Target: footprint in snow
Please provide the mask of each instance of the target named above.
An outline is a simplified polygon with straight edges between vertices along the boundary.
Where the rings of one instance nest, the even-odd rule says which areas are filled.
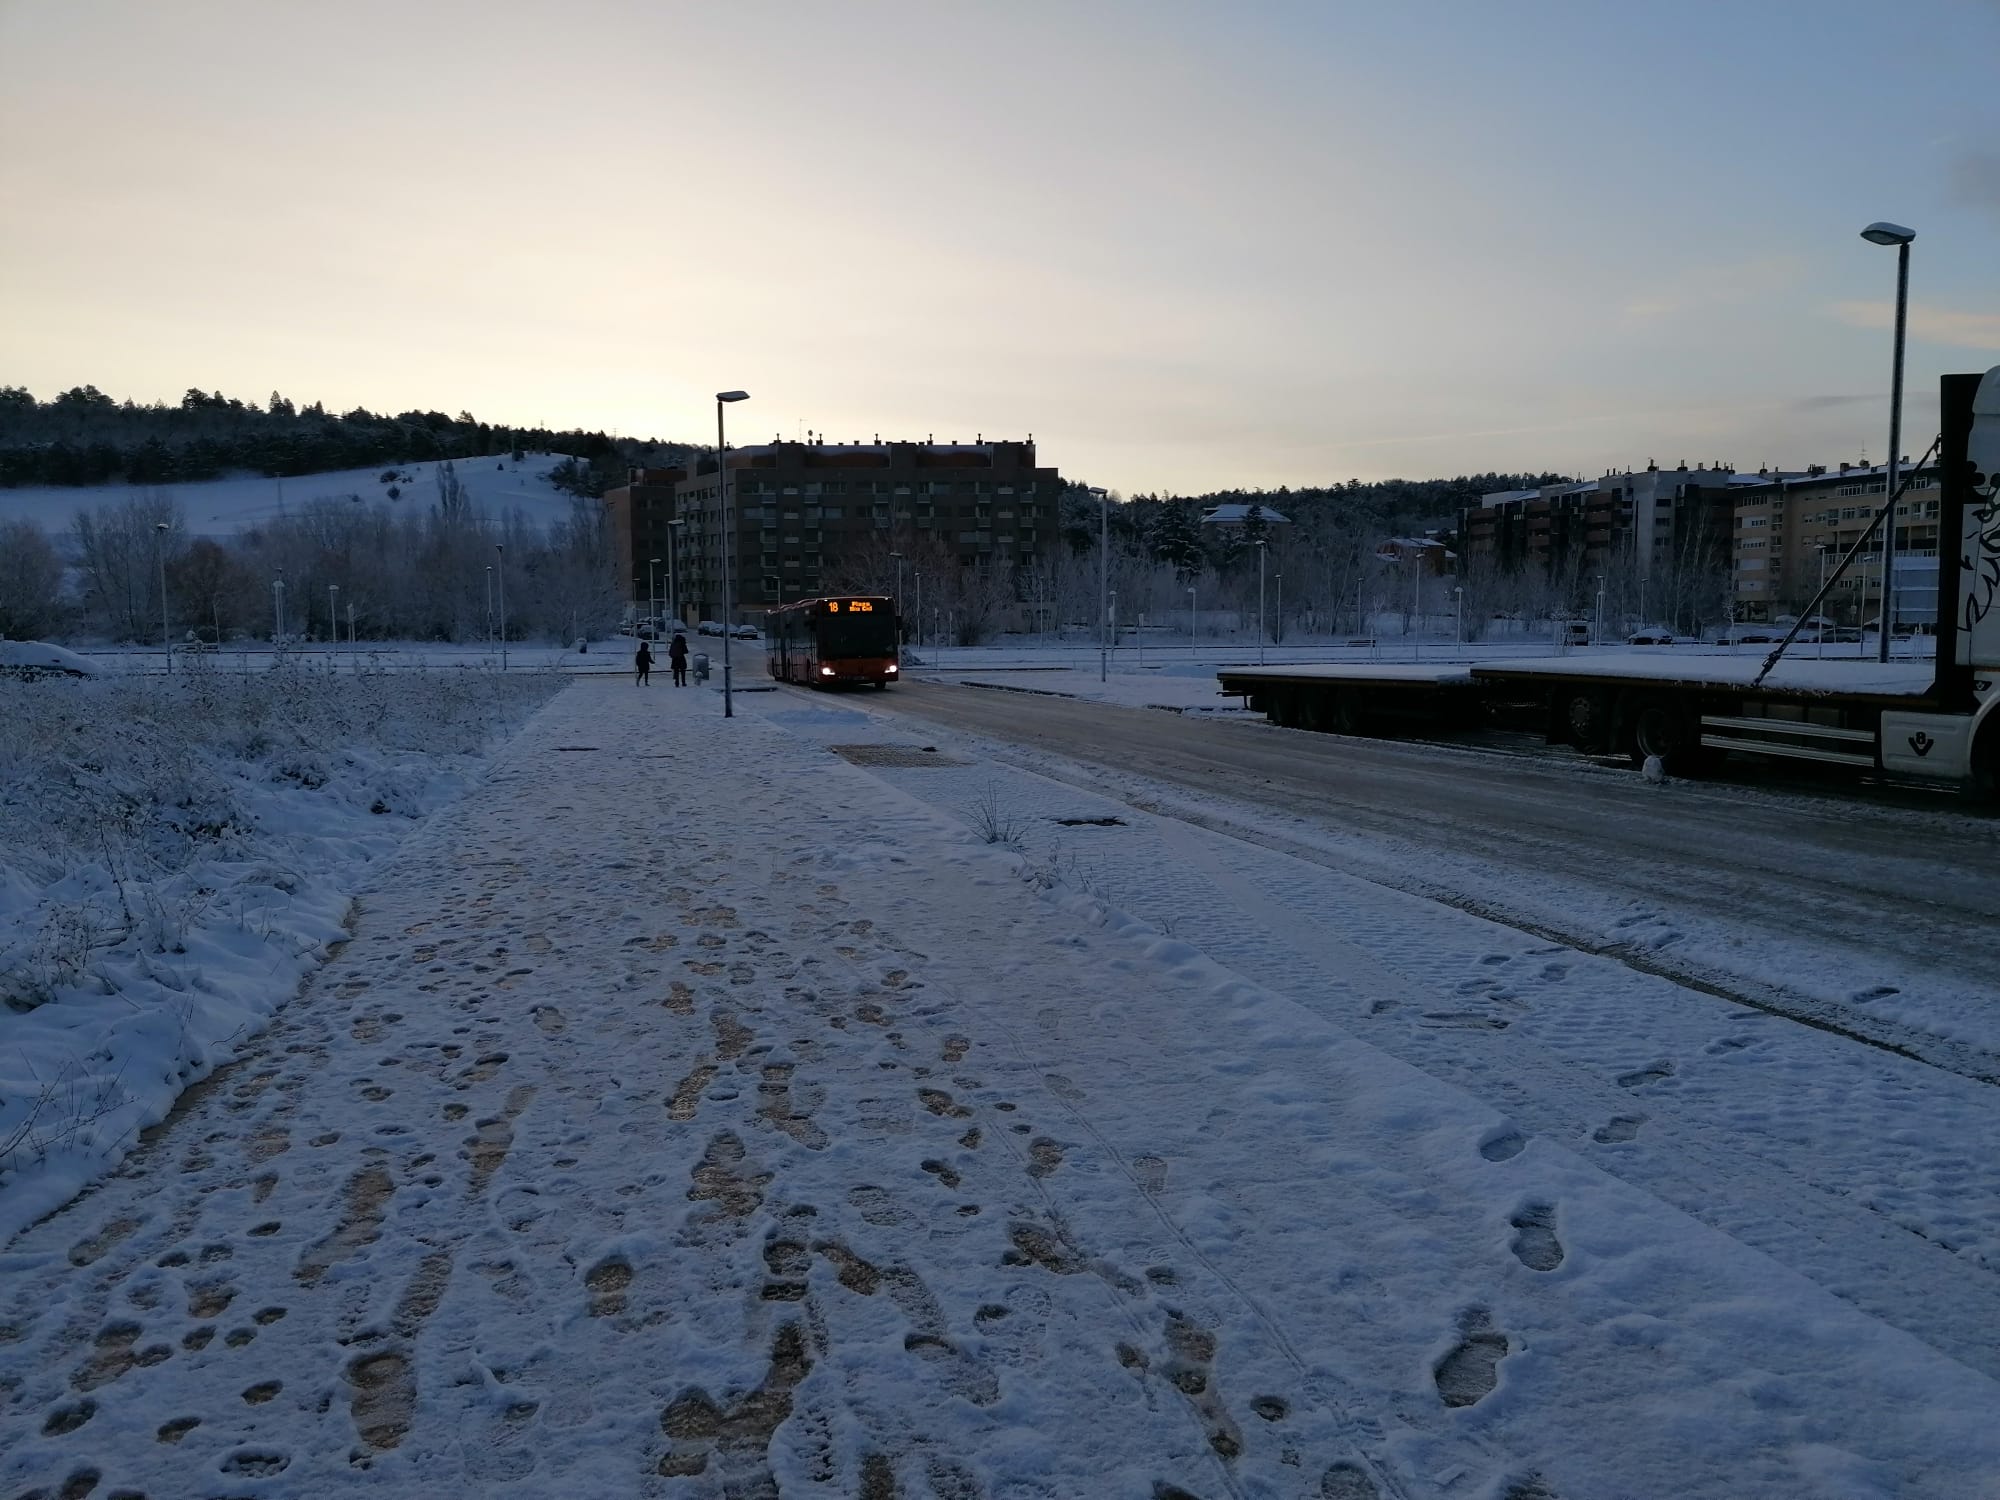
[[[1615,1079],[1619,1086],[1628,1089],[1637,1089],[1673,1076],[1677,1070],[1671,1059],[1663,1059],[1620,1075]]]
[[[1511,1248],[1517,1259],[1528,1268],[1538,1271],[1552,1271],[1562,1264],[1565,1254],[1563,1247],[1555,1232],[1555,1210],[1551,1204],[1530,1204],[1512,1218],[1511,1223],[1516,1232]]]
[[[1493,1329],[1489,1314],[1483,1309],[1473,1309],[1460,1320],[1461,1341],[1434,1366],[1434,1383],[1445,1406],[1456,1408],[1477,1404],[1497,1386],[1500,1361],[1510,1352],[1510,1343],[1506,1335]]]
[[[1601,1144],[1608,1144],[1628,1142],[1634,1138],[1644,1121],[1645,1116],[1616,1116],[1593,1133],[1593,1140]]]

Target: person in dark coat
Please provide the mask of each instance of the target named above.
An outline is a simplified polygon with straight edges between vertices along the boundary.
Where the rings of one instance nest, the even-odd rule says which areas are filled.
[[[637,685],[644,686],[649,684],[649,674],[653,659],[649,644],[642,639],[635,654],[635,664]]]
[[[678,632],[673,636],[669,649],[669,656],[674,686],[685,686],[688,657],[688,648],[684,636]]]

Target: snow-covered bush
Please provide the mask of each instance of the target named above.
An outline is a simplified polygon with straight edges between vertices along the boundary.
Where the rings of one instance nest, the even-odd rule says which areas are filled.
[[[196,658],[174,677],[0,682],[0,1242],[123,1156],[141,1128],[162,1118],[181,1089],[206,1074],[261,1025],[338,938],[367,864],[387,854],[414,820],[453,797],[468,782],[475,756],[560,687],[554,675],[344,671],[284,663],[263,674],[222,674]]]

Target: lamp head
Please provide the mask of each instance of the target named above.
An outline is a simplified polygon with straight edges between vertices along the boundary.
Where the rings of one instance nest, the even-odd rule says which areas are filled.
[[[1874,244],[1885,246],[1900,246],[1909,244],[1917,236],[1915,231],[1890,222],[1878,221],[1867,226],[1861,233],[1861,237]]]
[[[740,390],[732,391],[718,392],[716,398],[718,402],[730,403],[742,401],[748,399],[748,393]]]

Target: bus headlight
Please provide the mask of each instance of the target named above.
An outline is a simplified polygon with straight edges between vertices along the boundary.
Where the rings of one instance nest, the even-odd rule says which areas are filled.
[[[889,663],[886,668],[886,673],[893,674],[898,671],[898,666],[894,663]]]
[[[835,675],[833,668],[826,666],[821,666],[820,671],[821,675],[825,677],[831,677]]]

